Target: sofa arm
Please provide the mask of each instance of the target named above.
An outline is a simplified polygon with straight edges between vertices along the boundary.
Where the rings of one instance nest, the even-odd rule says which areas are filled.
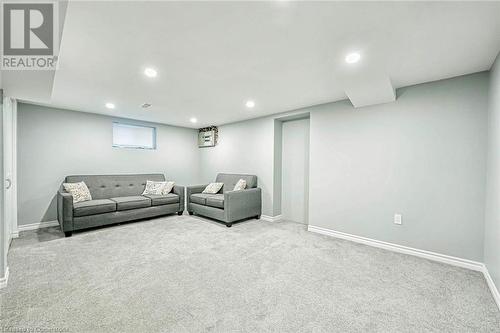
[[[229,191],[224,193],[224,211],[226,222],[232,222],[243,219],[258,216],[260,217],[261,213],[262,200],[260,188],[252,188],[250,189],[235,191]]]
[[[198,185],[188,186],[186,187],[187,191],[188,199],[191,194],[199,193],[203,192],[203,190],[210,184],[206,184],[204,185]]]
[[[183,212],[185,208],[185,187],[183,186],[178,185],[174,185],[172,192],[173,193],[178,195],[180,199],[179,204],[179,212]]]
[[[207,184],[205,185],[198,185],[188,186],[186,187],[187,199],[188,203],[190,200],[190,195],[193,194],[198,193],[202,193],[204,189],[209,185]]]
[[[71,194],[64,192],[58,191],[57,198],[57,210],[58,220],[60,225],[63,232],[73,231],[73,198]]]

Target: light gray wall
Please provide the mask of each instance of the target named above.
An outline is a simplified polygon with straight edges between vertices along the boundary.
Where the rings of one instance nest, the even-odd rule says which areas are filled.
[[[258,178],[258,184],[262,189],[263,215],[273,216],[273,174],[274,130],[274,122],[272,118],[267,117],[245,121],[219,127],[219,141],[216,147],[200,149],[201,169],[201,175],[203,183],[214,182],[217,172],[240,173],[256,174]]]
[[[309,224],[361,236],[474,260],[483,261],[483,251],[487,113],[488,72],[399,89],[397,102],[355,109],[346,101],[316,107],[311,111],[310,144],[310,197]],[[393,224],[393,213],[401,213],[403,217],[403,226]]]
[[[283,219],[305,224],[308,222],[308,203],[309,193],[308,189],[309,169],[309,119],[302,119],[283,122],[282,129],[282,160],[283,164],[282,173],[282,215]]]
[[[499,53],[490,73],[489,107],[488,118],[488,147],[486,204],[485,229],[484,260],[490,274],[497,287],[500,288],[500,55]]]
[[[120,119],[100,115],[56,109],[27,104],[19,104],[18,109],[18,225],[56,220],[56,208],[55,195],[65,176],[72,174],[99,174],[160,172],[166,174],[167,178],[181,185],[188,185],[199,180],[199,155],[197,145],[197,130],[157,124],[153,124],[157,129],[157,150],[151,150],[112,148],[112,122]],[[139,124],[144,122],[121,120],[128,123]]]

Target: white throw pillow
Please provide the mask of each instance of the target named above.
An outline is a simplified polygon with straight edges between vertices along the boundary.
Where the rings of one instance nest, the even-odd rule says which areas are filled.
[[[73,198],[73,203],[75,203],[92,200],[92,198],[89,190],[86,184],[82,181],[83,182],[73,183],[63,183],[63,186],[66,191],[67,192],[71,194]]]
[[[163,189],[162,194],[162,195],[166,195],[171,192],[175,184],[175,182],[171,181],[167,181]]]
[[[148,180],[146,184],[144,192],[143,191],[142,195],[161,195],[163,194],[163,190],[167,182],[162,182],[150,181]]]
[[[239,180],[234,187],[233,191],[245,190],[244,189],[246,188],[246,184],[247,185],[245,180],[241,179],[239,179]]]
[[[203,191],[202,193],[209,194],[217,194],[220,190],[224,184],[225,183],[210,183]]]

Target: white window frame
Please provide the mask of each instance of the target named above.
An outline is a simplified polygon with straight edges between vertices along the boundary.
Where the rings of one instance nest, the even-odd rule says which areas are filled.
[[[115,121],[112,125],[112,146],[115,148],[139,149],[146,150],[155,150],[157,146],[157,131],[156,127],[151,126],[134,124],[123,122]],[[114,142],[115,138],[114,129],[115,131],[115,126],[127,127],[136,128],[142,128],[151,129],[152,131],[152,146],[138,145],[130,145],[118,144]]]

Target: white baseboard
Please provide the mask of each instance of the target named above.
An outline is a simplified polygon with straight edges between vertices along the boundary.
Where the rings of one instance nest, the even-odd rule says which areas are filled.
[[[387,250],[410,255],[422,258],[468,269],[476,271],[482,272],[486,280],[487,284],[498,307],[500,310],[500,294],[484,263],[474,261],[442,254],[424,250],[409,247],[359,236],[333,230],[316,226],[308,225],[308,231],[309,231],[362,244]]]
[[[494,299],[499,309],[500,309],[500,295],[499,291],[496,286],[491,276],[490,275],[488,270],[486,266],[485,265],[483,273],[491,292]]]
[[[275,222],[280,220],[282,219],[282,215],[273,216],[261,215],[261,219],[265,221],[271,222]]]
[[[7,266],[5,274],[5,276],[0,278],[0,289],[1,289],[7,286],[9,275],[9,267]]]
[[[482,272],[484,271],[484,265],[483,263],[433,252],[409,247],[400,245],[377,240],[340,232],[325,228],[309,225],[308,231],[314,232],[326,235],[351,241],[400,253],[407,254],[431,260],[456,266]]]
[[[56,226],[60,225],[58,221],[48,221],[46,222],[42,222],[29,224],[21,225],[18,226],[18,233],[24,231],[36,230],[38,229]]]

